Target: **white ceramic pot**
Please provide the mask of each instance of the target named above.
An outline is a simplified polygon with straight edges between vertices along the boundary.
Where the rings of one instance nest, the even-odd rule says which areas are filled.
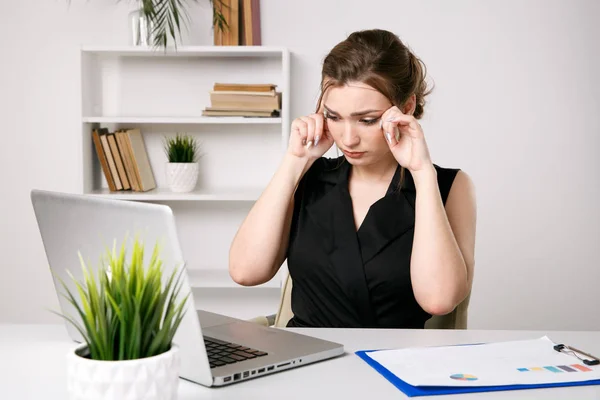
[[[167,163],[166,167],[167,183],[172,192],[189,192],[194,190],[197,183],[199,172],[199,164],[197,163]]]
[[[179,382],[180,359],[179,348],[173,344],[170,350],[156,356],[141,359],[118,361],[104,361],[92,360],[84,356],[88,354],[87,347],[84,343],[68,354],[67,385],[70,400],[115,400],[119,399],[138,400],[176,400]]]

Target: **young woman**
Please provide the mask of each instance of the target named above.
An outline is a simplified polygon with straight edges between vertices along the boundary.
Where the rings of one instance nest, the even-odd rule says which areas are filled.
[[[321,92],[316,113],[295,119],[292,124],[288,150],[273,178],[240,227],[231,245],[229,272],[236,282],[250,287],[271,280],[286,258],[293,283],[291,327],[408,328],[422,328],[430,316],[450,313],[470,293],[473,277],[476,215],[476,201],[472,182],[466,173],[458,169],[443,168],[432,162],[419,120],[424,110],[424,97],[428,94],[424,65],[393,33],[382,30],[357,31],[333,48],[323,62]],[[344,155],[334,159],[322,157],[334,144]]]

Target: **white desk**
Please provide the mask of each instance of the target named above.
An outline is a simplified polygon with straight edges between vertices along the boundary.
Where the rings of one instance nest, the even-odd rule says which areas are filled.
[[[298,331],[318,337],[343,343],[348,353],[338,358],[221,388],[207,388],[181,380],[179,399],[309,399],[403,399],[403,394],[352,352],[362,349],[389,348],[417,345],[437,345],[536,338],[546,334],[553,340],[566,343],[596,354],[600,354],[600,332],[555,332],[499,331],[369,330],[299,329]],[[65,354],[75,345],[68,339],[63,325],[0,325],[0,399],[66,399],[66,387]],[[568,388],[536,389],[463,395],[441,396],[449,400],[459,398],[474,399],[525,399],[600,399],[600,385]]]

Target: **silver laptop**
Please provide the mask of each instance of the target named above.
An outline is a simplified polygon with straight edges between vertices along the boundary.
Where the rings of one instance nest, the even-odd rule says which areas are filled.
[[[82,277],[78,251],[90,266],[97,267],[102,253],[116,241],[119,247],[127,235],[130,239],[137,234],[143,240],[145,248],[145,258],[150,256],[154,245],[158,240],[162,245],[163,274],[169,275],[175,266],[181,266],[185,261],[178,239],[174,216],[170,206],[38,190],[31,190],[31,199],[49,265],[55,275],[54,282],[62,313],[78,318],[74,308],[64,299],[59,277],[73,290],[66,271],[70,271],[79,281]],[[343,345],[280,329],[264,327],[258,324],[204,311],[196,311],[188,277],[184,273],[181,293],[190,293],[187,312],[173,340],[180,347],[181,363],[180,377],[205,386],[223,386],[331,358],[344,353]],[[67,330],[73,341],[82,342],[84,338],[67,322]],[[131,249],[126,247],[129,255]]]

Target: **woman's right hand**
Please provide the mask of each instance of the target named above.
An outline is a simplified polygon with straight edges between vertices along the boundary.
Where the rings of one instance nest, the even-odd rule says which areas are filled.
[[[297,118],[292,122],[288,148],[288,153],[297,157],[313,161],[324,155],[333,145],[333,140],[326,127],[323,114],[319,113],[309,115]]]

